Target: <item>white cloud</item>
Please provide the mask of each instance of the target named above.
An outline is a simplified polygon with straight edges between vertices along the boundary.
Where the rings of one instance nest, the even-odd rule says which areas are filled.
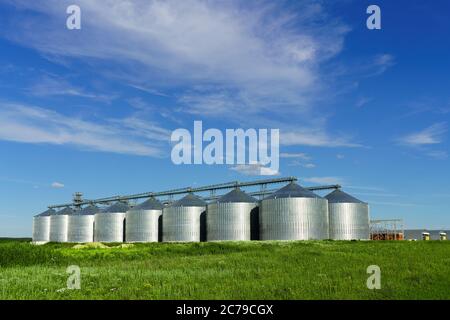
[[[102,58],[135,62],[170,76],[182,79],[212,79],[221,84],[279,82],[290,83],[298,88],[310,84],[314,77],[312,67],[306,63],[312,63],[339,52],[343,41],[342,36],[348,30],[335,23],[317,28],[309,28],[299,32],[291,28],[292,24],[313,24],[318,21],[325,22],[323,7],[310,1],[304,1],[304,15],[295,15],[271,3],[260,3],[256,6],[244,2],[226,3],[194,0],[176,1],[125,1],[117,0],[97,1],[81,0],[77,2],[83,12],[83,30],[78,35],[73,33],[68,37],[68,31],[63,28],[53,28],[53,24],[60,23],[61,13],[71,1],[36,1],[32,3],[18,0],[16,4],[19,8],[30,9],[39,12],[49,18],[44,25],[30,19],[28,26],[23,26],[17,31],[25,38],[15,39],[49,54],[85,58]]]
[[[93,99],[106,102],[109,102],[117,97],[113,95],[96,94],[96,93],[86,91],[85,89],[74,86],[64,79],[59,77],[51,76],[45,75],[47,76],[40,77],[27,91],[32,94],[38,96],[72,96]]]
[[[0,109],[0,140],[39,144],[42,143],[58,145],[70,145],[89,150],[146,156],[160,157],[164,146],[169,143],[170,132],[153,123],[134,118],[116,119],[108,119],[101,122],[90,121],[64,115],[54,111],[38,107],[15,104],[2,103]]]
[[[312,163],[306,163],[300,160],[295,159],[295,160],[289,162],[288,165],[289,166],[295,166],[302,167],[308,169],[312,169],[316,167],[316,165]]]
[[[132,1],[110,0],[100,1],[80,0],[76,3],[82,8],[83,18],[82,30],[71,32],[61,26],[66,7],[72,1],[40,0],[30,1],[18,0],[13,3],[16,8],[34,11],[40,14],[27,16],[27,23],[21,23],[20,19],[14,20],[10,30],[2,30],[5,37],[38,50],[50,59],[83,61],[96,66],[96,72],[106,74],[138,89],[154,94],[165,96],[166,88],[176,88],[178,93],[179,111],[236,121],[258,114],[270,119],[288,114],[290,122],[295,117],[297,127],[300,120],[307,124],[316,119],[313,114],[318,106],[315,102],[321,99],[327,78],[322,72],[321,66],[341,51],[348,28],[341,22],[330,17],[324,5],[313,0],[303,0],[295,5],[295,10],[285,3],[265,1],[206,1],[196,0],[174,1]],[[343,146],[354,145],[343,138],[333,139],[322,137],[320,141],[304,143],[304,139],[291,137],[289,145],[300,144],[321,146],[328,143]],[[73,94],[85,94],[84,91],[60,91]],[[380,59],[379,63],[385,63],[386,58]]]
[[[235,171],[242,174],[250,176],[272,176],[281,174],[279,172],[272,169],[264,166],[260,164],[249,164],[247,165],[237,165],[230,168],[230,170]]]
[[[380,187],[366,186],[362,186],[346,185],[345,188],[353,189],[357,190],[372,191],[379,192],[383,192],[387,191],[385,189]]]
[[[352,195],[359,196],[364,196],[379,197],[384,198],[382,197],[387,197],[389,198],[394,197],[398,197],[401,195],[388,193],[383,193],[365,192],[352,192]]]
[[[52,188],[57,189],[61,189],[65,187],[65,185],[59,182],[53,182],[51,185]]]
[[[299,166],[307,169],[311,169],[316,167],[316,165],[310,162],[312,159],[310,156],[305,153],[281,153],[279,158],[294,159],[287,164],[290,166]]]
[[[283,158],[294,158],[303,160],[307,161],[311,160],[311,157],[305,153],[280,153],[280,157]]]
[[[434,159],[443,160],[448,158],[448,153],[445,151],[439,150],[435,150],[437,151],[431,151],[427,153],[428,156],[434,158]]]
[[[168,97],[170,96],[158,90],[152,88],[148,88],[140,85],[130,84],[129,85],[129,86],[139,90],[150,94],[153,95],[164,97]]]
[[[320,128],[314,129],[306,129],[294,131],[280,131],[280,144],[288,146],[299,145],[311,146],[320,147],[362,147],[362,145],[352,142],[350,138],[343,136],[339,136],[333,137],[326,133],[326,131]]]
[[[336,157],[337,159],[341,160],[345,158],[345,155],[341,154],[337,154]]]
[[[380,72],[384,72],[387,68],[391,66],[395,63],[394,58],[391,54],[382,54],[375,57],[375,65],[381,67]]]
[[[443,141],[444,136],[447,131],[447,127],[446,123],[442,122],[440,123],[436,123],[425,129],[418,132],[412,133],[402,137],[398,138],[397,141],[401,144],[411,146],[419,146],[439,144]]]
[[[418,205],[413,203],[408,203],[390,202],[386,202],[370,201],[370,204],[384,206],[392,206],[409,207],[413,207]]]
[[[370,98],[365,97],[361,97],[356,101],[355,105],[357,108],[361,108],[362,107],[368,103],[372,101],[372,99]]]
[[[336,184],[340,184],[340,185],[344,184],[344,180],[340,177],[334,177],[331,176],[327,177],[315,177],[303,178],[300,180],[307,182],[318,184],[328,185],[328,184],[332,185]]]

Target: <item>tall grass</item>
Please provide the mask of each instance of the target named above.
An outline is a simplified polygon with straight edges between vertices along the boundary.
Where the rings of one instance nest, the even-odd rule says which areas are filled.
[[[74,249],[72,244],[49,244],[42,246],[34,246],[26,242],[0,241],[0,299],[7,299],[450,299],[450,242],[338,242],[328,241],[294,242],[231,242],[179,244],[175,243],[136,244],[125,249],[116,244],[109,244],[107,248],[94,248]],[[66,268],[70,265],[77,265],[81,268],[82,290],[65,290],[67,277]],[[382,290],[369,290],[366,285],[368,265],[381,266]]]

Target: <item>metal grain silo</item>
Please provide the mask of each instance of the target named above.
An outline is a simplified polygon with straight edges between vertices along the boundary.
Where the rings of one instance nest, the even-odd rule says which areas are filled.
[[[238,241],[251,240],[252,222],[252,215],[257,215],[257,200],[237,188],[223,196],[215,202],[208,204],[206,216],[207,224],[207,241],[218,241],[231,240]]]
[[[260,212],[260,234],[261,240],[300,240],[329,239],[328,210],[328,204],[326,199],[322,198],[310,191],[303,188],[295,183],[291,183],[275,192],[261,201]]]
[[[90,205],[78,211],[75,211],[68,219],[68,242],[81,243],[86,243],[94,241],[94,215],[100,211],[99,208],[93,205]]]
[[[201,241],[201,221],[206,209],[206,202],[193,194],[187,194],[185,197],[163,209],[163,242],[197,242]]]
[[[127,242],[158,242],[159,236],[159,226],[161,223],[161,218],[163,206],[161,202],[152,197],[141,204],[129,210],[126,215],[126,236],[125,238]]]
[[[69,215],[73,214],[73,210],[69,207],[67,207],[50,216],[50,242],[67,242],[68,224],[68,219]]]
[[[369,209],[368,204],[361,201],[338,189],[329,194],[325,197],[328,201],[329,205],[329,216],[330,238],[336,240],[361,240],[370,238],[369,223]]]
[[[50,217],[56,213],[54,209],[50,209],[40,214],[33,217],[33,228],[32,241],[36,243],[50,242]]]
[[[125,222],[126,213],[129,209],[129,206],[122,202],[118,202],[103,210],[95,214],[94,219],[94,242],[124,242]]]

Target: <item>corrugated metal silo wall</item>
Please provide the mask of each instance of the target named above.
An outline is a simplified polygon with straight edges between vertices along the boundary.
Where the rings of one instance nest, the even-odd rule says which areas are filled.
[[[93,242],[94,238],[94,215],[70,215],[68,222],[68,242],[80,243],[84,243]]]
[[[277,199],[266,199],[261,202],[260,213],[260,234],[261,240],[310,240],[329,239],[328,208],[328,200],[319,198],[279,198]]]
[[[99,242],[124,242],[124,225],[126,213],[96,213],[94,221],[94,241]]]
[[[163,239],[164,242],[199,242],[201,239],[200,228],[201,230],[201,215],[207,209],[204,207],[168,207],[163,209],[162,219]]]
[[[336,240],[358,240],[369,239],[369,209],[367,204],[361,203],[329,203],[330,238]]]
[[[50,216],[50,237],[49,237],[51,242],[67,242],[68,220],[68,215],[54,215]]]
[[[159,219],[162,214],[162,210],[129,210],[126,215],[126,236],[125,238],[127,242],[158,242],[159,236],[159,225],[160,219]]]
[[[252,211],[257,208],[257,203],[212,203],[207,206],[206,218],[207,222],[207,241],[225,241],[223,240],[240,241],[251,240],[252,222]]]
[[[33,220],[33,233],[32,238],[34,242],[46,242],[50,241],[50,216],[41,216],[39,217],[34,217]]]

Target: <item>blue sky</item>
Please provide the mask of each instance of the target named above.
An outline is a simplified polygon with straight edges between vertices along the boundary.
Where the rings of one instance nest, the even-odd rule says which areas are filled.
[[[73,1],[48,1],[2,0],[0,4],[0,208],[0,236],[30,236],[32,216],[45,209],[48,204],[68,202],[75,191],[81,191],[89,198],[240,180],[259,179],[253,167],[190,165],[174,166],[170,158],[170,133],[177,128],[193,128],[193,120],[202,120],[204,128],[280,128],[280,176],[298,176],[302,185],[341,183],[346,191],[371,204],[372,218],[404,218],[408,228],[450,228],[450,189],[448,128],[450,112],[450,40],[449,5],[447,1],[348,1],[215,1]],[[66,7],[75,2],[82,9],[82,30],[66,30]],[[382,14],[382,30],[368,30],[366,9],[369,4],[379,4]]]

